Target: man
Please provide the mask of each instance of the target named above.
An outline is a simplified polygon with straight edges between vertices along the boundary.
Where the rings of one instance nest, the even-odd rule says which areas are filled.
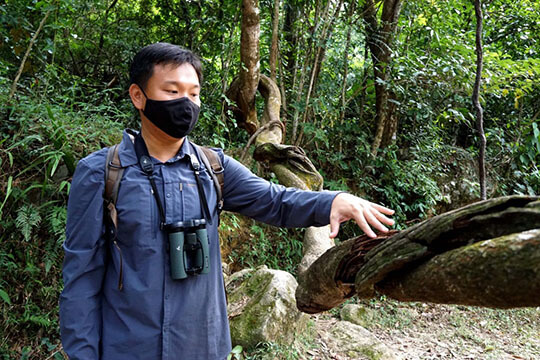
[[[131,100],[141,117],[141,133],[125,130],[118,154],[124,171],[116,205],[118,215],[117,232],[114,243],[105,239],[103,200],[107,149],[100,150],[79,161],[72,183],[68,207],[63,275],[64,289],[60,298],[60,320],[62,341],[66,352],[72,359],[202,359],[209,360],[226,358],[231,346],[218,238],[218,214],[216,188],[207,170],[201,169],[198,182],[190,159],[201,160],[186,138],[196,123],[200,105],[201,63],[192,52],[171,44],[157,43],[143,48],[135,57],[130,69],[131,84],[129,90]],[[224,210],[238,212],[258,220],[278,226],[298,227],[331,225],[331,236],[336,237],[341,222],[352,219],[371,237],[376,235],[368,224],[383,232],[394,222],[383,215],[391,215],[393,211],[345,193],[300,191],[273,184],[254,175],[241,164],[217,149],[224,171]],[[169,223],[203,218],[207,220],[209,272],[180,279],[171,277],[172,252],[177,249],[169,247]],[[154,168],[149,173],[145,173],[141,155],[147,154]]]

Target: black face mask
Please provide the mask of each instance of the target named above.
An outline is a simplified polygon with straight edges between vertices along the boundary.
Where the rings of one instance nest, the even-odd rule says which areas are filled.
[[[184,137],[190,133],[197,122],[200,108],[188,98],[184,97],[172,100],[166,100],[164,101],[149,99],[142,88],[139,86],[147,100],[143,114],[155,125],[161,130],[170,136],[179,139]]]

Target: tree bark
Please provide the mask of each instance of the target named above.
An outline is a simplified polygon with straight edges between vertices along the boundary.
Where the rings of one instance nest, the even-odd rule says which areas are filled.
[[[319,39],[314,39],[318,29],[323,24],[327,24],[332,21],[328,17],[331,3],[329,0],[326,4],[323,15],[319,16],[321,3],[317,0],[315,12],[315,24],[312,28],[310,38],[312,40],[308,42],[308,49],[301,72],[297,91],[296,92],[296,103],[299,104],[302,98],[306,77],[308,73],[308,68],[312,69],[311,70],[310,82],[308,91],[306,95],[306,107],[303,109],[304,115],[308,112],[307,104],[309,103],[309,99],[313,83],[313,77],[316,71],[316,67],[318,62],[319,47],[312,44],[317,44],[325,38],[325,26],[323,26],[322,35]],[[300,111],[299,107],[296,107],[292,118],[291,143],[297,143],[299,119]],[[309,65],[311,61],[311,67]]]
[[[260,24],[260,11],[258,5],[258,0],[242,0],[241,43],[240,49],[241,55],[241,66],[239,74],[240,82],[242,86],[238,88],[237,102],[244,116],[241,125],[251,134],[255,132],[259,125],[255,105],[255,96],[259,82],[260,68],[259,46]]]
[[[472,99],[473,105],[476,111],[477,121],[477,130],[480,143],[479,148],[478,164],[479,168],[479,181],[480,185],[481,199],[485,200],[487,196],[486,192],[485,159],[486,139],[483,126],[483,110],[479,100],[479,95],[482,73],[483,61],[482,38],[482,22],[483,18],[482,11],[482,5],[481,0],[475,0],[476,30],[476,53],[477,57],[476,66],[476,75]]]
[[[280,0],[274,0],[273,16],[272,21],[272,38],[271,45],[269,62],[270,74],[270,78],[276,83],[277,66],[278,50],[279,14]]]
[[[347,13],[348,18],[349,18],[347,30],[346,40],[343,57],[343,73],[341,91],[341,101],[340,120],[340,124],[343,124],[345,116],[346,106],[346,90],[347,86],[348,66],[349,46],[350,48],[351,37],[353,22],[353,16],[355,9],[356,2],[352,2],[349,6]]]
[[[96,53],[98,58],[102,57],[103,48],[105,44],[105,35],[108,30],[108,22],[109,12],[115,7],[119,0],[113,0],[110,5],[108,5],[103,17],[103,20],[101,26],[101,30],[99,39],[98,46]],[[94,75],[94,77],[97,77],[97,71],[100,64],[96,61],[92,72]]]
[[[372,239],[363,236],[348,240],[332,248],[317,259],[307,271],[299,276],[296,296],[298,308],[304,312],[313,313],[324,311],[336,306],[355,294],[361,298],[372,298],[376,291],[399,300],[456,303],[497,307],[539,306],[540,299],[537,295],[540,284],[540,271],[537,259],[540,255],[540,242],[537,237],[540,226],[540,197],[512,196],[483,201],[429,219],[403,231]],[[501,294],[506,294],[501,300],[496,297]],[[465,266],[466,261],[472,264]],[[463,271],[459,273],[461,264]]]
[[[366,24],[366,35],[374,67],[374,75],[376,98],[376,128],[375,135],[372,145],[372,154],[375,155],[380,147],[386,147],[395,137],[395,133],[397,129],[397,117],[395,104],[388,100],[395,100],[395,96],[388,87],[388,82],[390,81],[389,68],[391,58],[394,36],[402,6],[402,0],[384,0],[380,22],[377,16],[377,10],[373,0],[366,0],[363,13]]]
[[[503,308],[520,307],[528,306],[533,307],[539,305],[540,283],[540,229],[536,229],[503,236],[456,249],[436,256],[413,271],[391,276],[376,285],[376,289],[387,296],[402,301],[423,301]]]
[[[284,2],[284,8],[285,14],[283,26],[284,38],[284,43],[288,45],[286,49],[284,49],[283,54],[284,63],[287,65],[285,69],[287,74],[292,74],[294,70],[295,66],[296,52],[297,47],[298,33],[295,27],[296,20],[298,16],[298,10],[294,0],[293,1],[289,0]],[[288,88],[292,88],[292,81],[289,81],[286,83]]]

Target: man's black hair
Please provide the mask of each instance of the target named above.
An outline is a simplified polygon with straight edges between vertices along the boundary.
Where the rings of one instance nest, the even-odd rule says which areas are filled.
[[[179,46],[168,43],[154,43],[143,48],[135,55],[130,67],[130,83],[138,85],[145,89],[148,81],[153,74],[154,65],[165,65],[172,64],[178,66],[187,63],[193,66],[198,76],[199,82],[202,86],[202,65],[198,56],[191,51],[183,48]]]

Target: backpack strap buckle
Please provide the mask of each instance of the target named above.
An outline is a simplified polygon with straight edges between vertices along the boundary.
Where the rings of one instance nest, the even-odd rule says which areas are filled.
[[[224,168],[219,157],[217,153],[209,148],[196,145],[196,144],[191,143],[195,149],[201,160],[205,165],[208,170],[209,175],[211,176],[215,186],[217,194],[218,202],[217,206],[219,211],[223,210],[224,198],[223,200],[224,178]]]

